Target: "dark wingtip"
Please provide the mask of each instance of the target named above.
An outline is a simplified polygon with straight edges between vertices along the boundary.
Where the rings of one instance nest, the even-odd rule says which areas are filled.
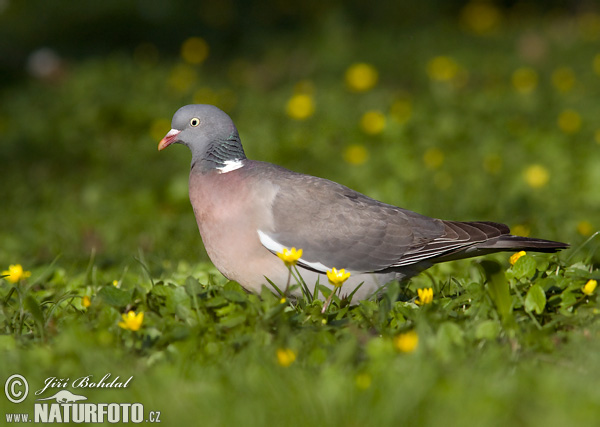
[[[515,251],[522,250],[536,252],[543,252],[550,253],[569,248],[570,244],[561,242],[511,235],[504,235],[497,239],[490,241],[488,246],[487,241],[477,246],[480,248],[486,248],[502,250],[506,251],[515,250]]]

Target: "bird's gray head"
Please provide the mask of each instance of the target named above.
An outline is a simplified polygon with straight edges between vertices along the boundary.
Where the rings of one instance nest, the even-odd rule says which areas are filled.
[[[197,164],[204,169],[218,169],[222,171],[228,171],[241,166],[246,157],[242,147],[238,132],[230,117],[215,106],[202,104],[191,104],[180,108],[174,115],[172,120],[171,129],[158,145],[158,149],[162,150],[174,143],[180,143],[185,145],[192,151],[192,165]]]

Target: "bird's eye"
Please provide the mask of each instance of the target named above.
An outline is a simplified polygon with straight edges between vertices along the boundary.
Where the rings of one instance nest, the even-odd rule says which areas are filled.
[[[193,127],[197,127],[200,123],[200,120],[197,118],[192,118],[190,121],[190,125]]]

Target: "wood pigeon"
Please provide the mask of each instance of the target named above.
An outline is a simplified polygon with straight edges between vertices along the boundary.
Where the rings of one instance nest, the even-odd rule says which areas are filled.
[[[288,277],[288,268],[276,254],[286,248],[302,249],[302,255],[296,264],[310,290],[317,282],[329,286],[326,273],[333,268],[346,270],[352,274],[343,287],[343,294],[349,294],[362,283],[353,300],[367,298],[390,281],[407,279],[436,263],[503,251],[555,252],[569,246],[563,243],[511,235],[507,225],[485,221],[461,222],[436,219],[375,200],[337,183],[325,179],[294,172],[273,164],[247,159],[237,129],[230,117],[214,105],[185,105],[177,111],[172,120],[172,128],[160,142],[157,149],[162,150],[175,142],[185,145],[193,152],[189,182],[189,196],[205,248],[212,262],[223,275],[251,291],[259,291],[264,284],[273,290],[266,278],[284,290]]]

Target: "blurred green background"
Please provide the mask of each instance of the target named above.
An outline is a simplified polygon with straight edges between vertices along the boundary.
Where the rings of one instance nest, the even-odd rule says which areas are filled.
[[[308,424],[333,425],[464,425],[597,425],[599,367],[598,295],[581,292],[584,284],[598,278],[599,242],[592,237],[600,225],[600,7],[596,1],[422,1],[418,2],[234,1],[0,1],[0,272],[15,263],[33,274],[17,283],[1,280],[0,378],[19,372],[39,383],[45,377],[113,373],[136,378],[128,391],[98,391],[92,401],[142,401],[148,410],[162,409],[167,423],[223,425]],[[408,286],[391,288],[385,298],[321,315],[319,304],[292,306],[267,293],[258,298],[223,280],[207,262],[186,193],[190,153],[179,145],[158,154],[157,143],[170,128],[171,116],[182,104],[213,103],[232,115],[249,157],[338,181],[375,198],[432,216],[457,220],[491,220],[510,224],[514,233],[570,242],[574,248],[555,257],[522,257],[521,267],[509,267],[503,254],[501,276],[510,309],[502,312],[478,263],[472,260],[443,264],[416,277]],[[146,313],[140,330],[131,332],[117,325],[128,310]],[[404,354],[393,343],[406,330],[417,331],[420,345]],[[417,288],[434,288],[434,301],[427,307],[413,304]],[[298,356],[290,367],[277,358],[283,348]],[[5,413],[30,410],[0,398]]]
[[[189,154],[180,146],[159,154],[155,144],[169,128],[170,117],[179,106],[190,103],[214,103],[229,112],[238,126],[248,157],[277,163],[294,170],[333,179],[376,198],[433,216],[459,220],[485,219],[509,223],[517,234],[539,236],[579,244],[599,228],[600,188],[600,103],[600,16],[595,2],[422,2],[416,5],[381,2],[376,6],[359,2],[200,2],[38,1],[20,2],[5,0],[0,6],[0,133],[2,152],[0,258],[5,264],[27,261],[28,265],[47,262],[61,254],[63,261],[86,262],[93,248],[100,263],[123,263],[141,248],[155,262],[166,259],[198,260],[204,256],[186,193]]]

